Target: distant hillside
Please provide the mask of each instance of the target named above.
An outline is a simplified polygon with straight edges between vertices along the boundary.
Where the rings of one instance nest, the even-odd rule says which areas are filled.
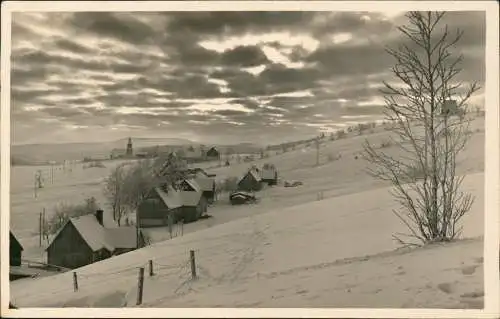
[[[97,143],[69,143],[35,144],[13,145],[11,149],[11,156],[15,165],[32,165],[43,164],[52,161],[61,162],[65,160],[81,160],[85,157],[89,157],[99,159],[108,159],[113,149],[125,149],[129,139],[125,138],[116,141]],[[190,146],[197,149],[201,144],[186,139],[170,138],[132,138],[133,148],[138,151],[158,146],[168,146],[186,148]],[[204,148],[207,150],[214,145],[223,155],[229,150],[232,153],[258,153],[262,146],[250,143],[244,143],[233,145],[215,145],[206,143]]]
[[[108,158],[112,149],[119,148],[125,148],[128,139],[121,139],[116,141],[97,143],[76,143],[44,144],[35,144],[13,145],[11,148],[11,156],[15,161],[21,165],[43,163],[49,161],[61,162],[64,160],[81,160],[85,157],[100,158]],[[161,145],[166,144],[171,145],[194,144],[188,140],[172,138],[132,138],[134,148],[138,148],[156,145]]]

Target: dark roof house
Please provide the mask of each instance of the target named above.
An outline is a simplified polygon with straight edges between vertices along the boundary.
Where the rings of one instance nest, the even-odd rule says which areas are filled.
[[[253,169],[248,170],[246,174],[239,180],[238,185],[238,190],[245,191],[258,191],[262,189],[262,178],[260,174],[257,170],[252,168]]]
[[[182,205],[181,199],[177,190],[170,186],[166,187],[155,187],[149,194],[146,199],[141,202],[137,210],[138,222],[141,227],[151,227],[164,226],[168,225],[168,219],[170,214],[175,215],[173,216],[180,214]]]
[[[105,228],[102,223],[102,210],[98,210],[95,215],[91,214],[69,219],[54,237],[49,245],[46,249],[49,264],[73,269],[120,254],[137,249],[144,246],[144,237],[141,231],[134,227]]]
[[[206,157],[209,158],[215,158],[219,159],[220,157],[220,153],[215,147],[211,147],[206,153]]]
[[[10,266],[21,266],[22,252],[24,250],[22,246],[13,233],[10,230],[9,236],[9,240],[10,260]]]

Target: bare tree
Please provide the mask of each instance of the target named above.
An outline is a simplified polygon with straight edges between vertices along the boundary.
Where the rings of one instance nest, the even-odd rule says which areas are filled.
[[[459,30],[452,34],[443,22],[444,12],[411,12],[407,14],[409,24],[398,28],[408,41],[396,49],[386,49],[396,61],[392,71],[399,84],[384,83],[385,117],[394,124],[390,129],[393,133],[392,141],[395,148],[401,151],[398,158],[383,151],[366,142],[364,146],[364,157],[370,164],[369,173],[377,178],[390,182],[393,186],[393,195],[402,208],[393,211],[409,230],[409,234],[396,234],[392,236],[403,245],[453,240],[462,232],[458,222],[470,209],[474,200],[471,195],[460,190],[463,178],[456,175],[457,158],[469,139],[469,119],[445,108],[452,101],[456,101],[456,110],[463,110],[469,97],[479,89],[477,82],[466,86],[456,78],[460,71],[461,56],[453,56],[452,51],[464,33]]]
[[[148,159],[146,160],[142,160],[137,162],[127,170],[123,183],[121,191],[123,202],[127,212],[132,212],[136,210],[139,205],[149,194],[152,189],[159,184],[160,181],[158,176],[154,174],[152,168],[154,162]]]
[[[103,192],[113,212],[113,220],[117,222],[120,227],[121,224],[121,220],[123,216],[127,213],[127,209],[126,200],[124,196],[123,188],[125,184],[126,176],[127,172],[125,166],[120,165],[113,169],[109,176],[105,179],[104,184],[104,188]]]
[[[54,211],[49,218],[43,221],[42,228],[42,235],[49,244],[49,236],[57,233],[71,217],[78,217],[94,213],[100,206],[97,201],[94,197],[90,197],[85,199],[83,203],[77,204],[70,204],[63,202],[59,203],[54,207]]]

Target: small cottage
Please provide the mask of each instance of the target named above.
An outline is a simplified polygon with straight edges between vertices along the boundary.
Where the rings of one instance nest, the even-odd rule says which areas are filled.
[[[9,238],[10,262],[10,266],[20,266],[21,264],[22,255],[23,247],[11,231],[10,230]]]
[[[95,215],[91,214],[69,219],[54,237],[50,244],[46,249],[47,253],[48,263],[54,265],[72,269],[81,267],[110,257],[116,255],[131,251],[144,246],[145,242],[142,232],[135,227],[105,228],[103,225],[103,210],[98,210]]]
[[[210,160],[219,160],[220,158],[220,153],[215,147],[211,147],[206,153],[206,158]]]
[[[251,169],[239,180],[238,185],[238,190],[243,191],[258,191],[262,189],[262,178],[259,172],[255,169]]]
[[[168,225],[168,217],[170,213],[174,216],[180,216],[182,212],[182,201],[179,192],[170,186],[166,186],[162,187],[155,187],[146,199],[142,201],[137,210],[138,218],[140,227],[155,227]]]

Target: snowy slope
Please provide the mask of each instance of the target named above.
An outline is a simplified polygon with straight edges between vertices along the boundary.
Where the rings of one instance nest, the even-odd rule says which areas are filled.
[[[392,233],[406,230],[391,212],[395,205],[386,187],[374,190],[317,201],[244,218],[195,232],[136,251],[78,269],[80,292],[73,292],[72,273],[30,280],[15,281],[11,285],[11,298],[19,307],[50,306],[123,306],[126,300],[129,306],[134,306],[138,267],[146,265],[149,259],[153,259],[156,274],[153,278],[146,277],[143,305],[155,307],[253,307],[481,307],[482,275],[481,267],[482,243],[480,239],[470,240],[407,252],[393,252],[397,247],[390,237]],[[463,187],[478,196],[470,214],[464,221],[464,237],[479,238],[483,235],[483,197],[484,173],[468,175]],[[190,249],[195,249],[199,279],[191,282],[188,258]]]

